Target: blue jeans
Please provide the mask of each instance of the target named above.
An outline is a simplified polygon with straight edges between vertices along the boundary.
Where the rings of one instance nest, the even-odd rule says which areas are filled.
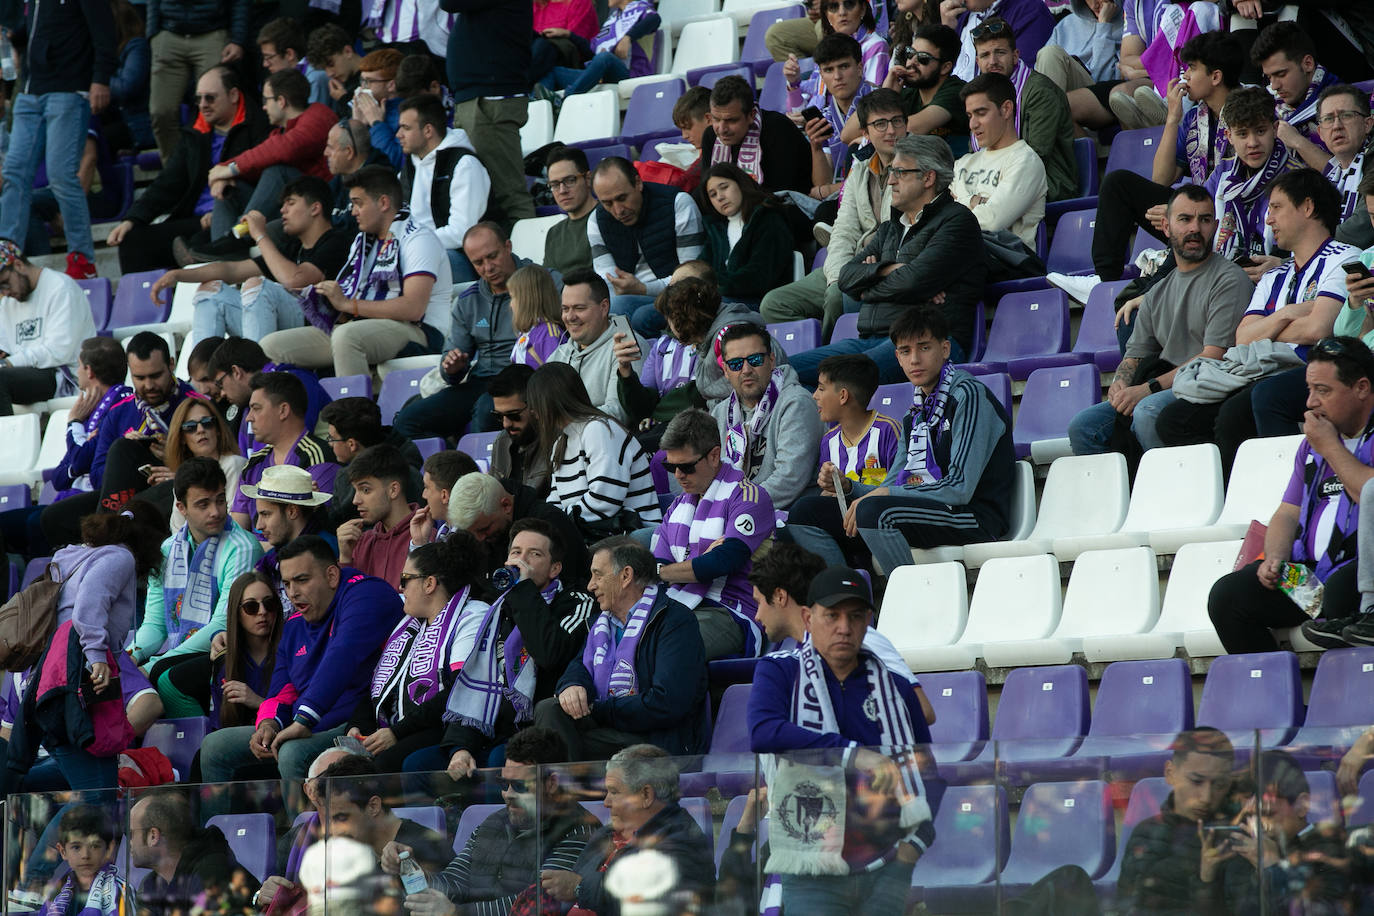
[[[1108,451],[1116,422],[1117,413],[1110,403],[1103,401],[1081,411],[1070,421],[1067,432],[1074,455],[1102,454]],[[1149,395],[1138,402],[1131,416],[1131,431],[1143,450],[1164,446],[1158,434],[1156,426],[1160,412],[1177,400],[1170,388]]]
[[[597,54],[587,62],[583,69],[556,67],[541,81],[552,89],[564,88],[568,96],[587,92],[602,82],[616,83],[630,76],[628,64],[610,51],[604,51]]]
[[[872,872],[836,876],[780,875],[783,906],[787,916],[843,916],[862,911],[887,914],[904,912],[914,866],[895,860]]]
[[[301,327],[305,324],[302,308],[296,296],[274,281],[263,278],[259,284],[248,280],[243,289],[224,283],[217,292],[199,291],[195,294],[191,339],[193,344],[209,337],[223,337],[226,333],[256,341],[275,331]]]
[[[1292,435],[1301,431],[1307,401],[1309,393],[1305,378],[1306,366],[1299,366],[1262,380],[1255,385],[1251,393],[1251,404],[1257,432],[1260,437],[1271,437]]]
[[[895,347],[888,338],[869,337],[842,340],[789,357],[788,362],[796,372],[800,381],[804,386],[814,389],[818,382],[818,369],[822,360],[831,355],[861,353],[870,357],[878,365],[880,385],[905,381],[906,377],[895,354]],[[951,337],[949,362],[958,363],[963,361],[964,353],[959,343]]]
[[[625,294],[613,294],[610,299],[610,315],[629,315],[632,328],[643,337],[651,338],[660,336],[666,328],[666,320],[654,307],[655,297],[647,295]]]
[[[91,110],[87,100],[78,93],[55,93],[37,96],[22,93],[15,98],[9,147],[3,170],[3,187],[0,191],[0,236],[21,242],[27,234],[34,180],[40,155],[44,157],[50,187],[59,204],[69,251],[95,258],[90,216],[86,197],[77,176]]]

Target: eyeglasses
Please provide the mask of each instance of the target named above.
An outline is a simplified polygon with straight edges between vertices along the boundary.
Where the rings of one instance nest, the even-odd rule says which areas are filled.
[[[884,133],[891,129],[896,129],[905,123],[905,117],[898,117],[869,120],[865,126],[865,130],[870,130],[876,133]]]
[[[424,578],[423,575],[416,573],[402,573],[399,579],[400,590],[403,590],[410,581]]]
[[[670,474],[675,474],[679,472],[685,475],[689,475],[694,473],[699,463],[703,460],[704,456],[700,456],[691,461],[676,463],[665,461],[662,464],[665,471]]]
[[[757,352],[744,357],[738,357],[724,360],[725,365],[730,371],[737,372],[741,371],[746,362],[752,367],[758,368],[762,366],[770,354],[766,352]]]
[[[199,428],[208,430],[214,427],[215,423],[215,418],[211,416],[206,416],[199,419],[189,420],[185,421],[180,424],[180,428],[183,433],[189,434],[194,432]]]
[[[1320,126],[1325,127],[1331,127],[1339,120],[1346,123],[1351,123],[1367,117],[1367,113],[1363,113],[1352,110],[1344,110],[1337,112],[1324,114],[1317,119]]]
[[[574,176],[559,180],[550,179],[548,183],[551,190],[555,191],[572,189],[585,180],[586,173],[580,173]]]
[[[271,101],[275,101],[280,97],[276,96],[269,96],[265,94],[262,97],[263,104]]]
[[[269,598],[262,601],[250,598],[242,601],[239,606],[240,611],[251,616],[255,616],[261,613],[280,613],[280,605],[275,598]]]
[[[385,78],[369,78],[365,76],[360,76],[359,81],[361,86],[365,86],[383,85],[391,81],[391,79]]]
[[[197,103],[214,104],[219,97],[219,93],[206,93],[204,94],[197,94],[193,97]]]
[[[497,784],[502,792],[508,791],[519,794],[527,793],[530,789],[530,784],[531,780],[515,779],[510,780],[500,780]]]
[[[1004,32],[1010,32],[1010,25],[1004,21],[999,19],[984,23],[977,26],[971,31],[971,38],[976,42],[987,37],[1000,35]]]
[[[267,52],[262,52],[261,57],[262,62],[265,66],[271,64],[273,61],[282,57],[282,55],[274,52],[271,53]]]
[[[923,174],[926,170],[918,168],[909,168],[893,166],[889,166],[885,171],[884,176],[884,181],[890,181],[893,176],[899,177],[911,174],[916,175]]]
[[[217,388],[222,388],[225,380],[231,374],[228,370],[224,372],[219,374],[212,380]]]
[[[825,11],[829,13],[837,12],[842,9],[847,10],[857,9],[860,5],[859,0],[832,0],[825,4]]]

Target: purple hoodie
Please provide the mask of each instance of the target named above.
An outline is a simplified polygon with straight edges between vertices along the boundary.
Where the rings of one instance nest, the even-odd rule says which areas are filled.
[[[115,545],[96,547],[72,545],[58,550],[53,558],[63,582],[57,609],[57,625],[70,620],[78,634],[87,661],[92,664],[105,661],[105,649],[117,654],[123,649],[135,619],[137,582],[134,556],[126,547]]]

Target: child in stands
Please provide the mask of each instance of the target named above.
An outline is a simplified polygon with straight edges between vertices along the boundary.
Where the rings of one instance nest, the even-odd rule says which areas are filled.
[[[827,479],[835,469],[851,480],[871,485],[880,485],[898,455],[902,438],[901,422],[867,408],[878,385],[879,371],[872,359],[863,354],[841,354],[824,358],[818,369],[818,386],[813,396],[821,421],[827,425],[827,431],[820,440],[819,474]]]

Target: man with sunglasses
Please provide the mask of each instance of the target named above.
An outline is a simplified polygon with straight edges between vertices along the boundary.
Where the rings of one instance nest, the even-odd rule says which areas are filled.
[[[590,171],[586,155],[580,148],[564,146],[550,153],[546,161],[548,183],[556,204],[567,218],[552,225],[545,239],[543,266],[550,271],[566,275],[573,270],[589,268],[593,265],[587,231],[588,219],[598,204],[591,191]]]
[[[58,271],[37,266],[25,259],[18,243],[0,237],[0,416],[13,415],[15,404],[30,404],[75,393],[79,354],[83,341],[95,335],[91,309],[75,280]]]
[[[1014,36],[1014,41],[1031,61],[1035,59],[1041,48],[1048,44],[1056,20],[1042,0],[942,0],[939,9],[941,22],[960,33],[961,47],[952,73],[965,81],[971,80],[982,67],[977,60],[976,42],[981,36],[995,34]]]
[[[910,55],[902,64],[894,63],[883,85],[900,91],[903,110],[907,116],[907,130],[912,133],[944,137],[950,144],[952,153],[957,157],[967,152],[969,132],[967,114],[958,93],[966,81],[953,74],[954,63],[959,52],[959,39],[954,30],[944,24],[935,23],[922,26],[913,35]]]
[[[254,147],[267,138],[270,127],[262,107],[248,103],[240,88],[240,78],[235,69],[218,64],[205,72],[197,82],[195,98],[198,116],[190,125],[181,128],[181,138],[173,153],[168,151],[161,170],[151,184],[136,198],[125,218],[111,230],[106,243],[118,248],[122,273],[164,268],[176,264],[171,245],[176,239],[209,229],[215,199],[210,192],[208,175],[212,167]],[[166,216],[165,221],[155,224],[156,219]]]
[[[501,431],[490,451],[490,473],[496,477],[515,482],[531,489],[541,497],[548,494],[551,483],[551,470],[547,454],[541,452],[525,398],[526,386],[534,370],[525,364],[512,364],[493,377],[487,388],[493,403],[492,420],[500,423]]]

